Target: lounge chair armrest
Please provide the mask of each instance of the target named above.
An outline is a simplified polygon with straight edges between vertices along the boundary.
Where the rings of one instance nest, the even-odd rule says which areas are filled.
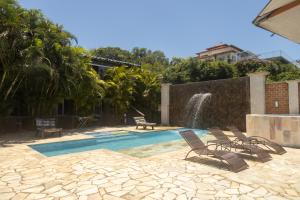
[[[244,143],[244,141],[243,140],[239,138],[235,138],[235,139],[231,141],[233,142],[238,142],[236,143],[240,142]]]
[[[234,135],[226,135],[227,137],[236,138],[236,136]]]
[[[209,140],[208,139],[207,144],[210,143],[216,143],[220,140]]]
[[[210,146],[217,146],[219,144],[216,143],[213,143],[205,145],[206,149],[207,148]]]
[[[222,145],[221,148],[227,150],[227,151],[231,151],[231,146],[226,145]]]
[[[191,149],[191,151],[198,150],[203,150],[203,148],[195,148]]]
[[[231,150],[231,147],[232,143],[235,143],[231,141],[219,140],[210,140],[208,141],[207,142],[207,143],[211,143],[210,145],[208,144],[207,146],[214,145],[216,146],[216,150],[220,145],[221,149],[225,149],[229,151]]]
[[[247,138],[251,141],[250,142],[251,144],[253,140],[254,141],[253,144],[258,144],[259,143],[265,145],[267,143],[274,143],[266,138],[258,136],[251,136]]]
[[[214,143],[219,144],[229,144],[233,141],[226,140],[224,140],[218,139],[220,140],[217,139],[215,140],[209,140],[208,139],[207,144],[209,143],[213,143],[212,144]]]
[[[262,139],[262,140],[272,142],[268,139],[260,136],[250,136],[247,138],[255,140]]]

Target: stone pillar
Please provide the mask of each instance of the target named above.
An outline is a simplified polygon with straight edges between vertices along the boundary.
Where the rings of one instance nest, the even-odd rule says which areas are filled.
[[[265,114],[265,106],[266,108],[265,101],[265,84],[266,76],[270,73],[266,72],[254,72],[256,73],[251,73],[247,75],[250,77],[250,100],[251,114]]]
[[[161,124],[164,125],[169,125],[169,111],[170,93],[170,85],[172,85],[168,83],[165,83],[161,84]]]
[[[290,80],[292,81],[287,81],[288,85],[289,101],[289,113],[292,114],[299,114],[299,104],[298,87],[298,80]]]

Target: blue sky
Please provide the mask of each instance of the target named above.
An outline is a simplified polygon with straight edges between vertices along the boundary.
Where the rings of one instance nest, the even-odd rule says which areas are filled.
[[[162,50],[169,57],[182,57],[195,56],[196,53],[220,42],[233,44],[245,50],[249,50],[257,54],[271,51],[282,50],[293,59],[300,59],[300,45],[279,36],[270,37],[271,33],[254,26],[252,21],[266,4],[269,0],[166,0],[71,0],[19,0],[20,4],[26,8],[33,8],[40,9],[49,18],[53,21],[63,25],[65,29],[74,34],[78,39],[79,45],[89,49],[93,48],[109,46],[115,46],[130,50],[134,47],[144,47],[154,50]]]

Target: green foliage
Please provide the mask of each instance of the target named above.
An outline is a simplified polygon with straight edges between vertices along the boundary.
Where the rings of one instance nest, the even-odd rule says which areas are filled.
[[[128,62],[133,62],[133,57],[131,53],[129,51],[121,49],[122,48],[116,47],[106,47],[102,48],[98,48],[90,51],[92,55],[102,57],[116,60]]]
[[[72,82],[72,86],[70,95],[70,99],[74,100],[75,109],[75,113],[81,115],[87,115],[93,112],[93,107],[101,102],[105,95],[105,91],[106,83],[100,79],[96,71],[91,67],[89,63],[91,62],[88,57],[82,58],[82,55],[87,53],[84,49],[78,48],[73,48],[74,54],[75,54],[74,58],[78,58],[73,60],[73,65],[73,66],[77,66],[76,73],[70,74],[74,80]],[[74,65],[76,63],[78,65]],[[68,80],[72,80],[71,78]]]
[[[98,48],[91,51],[92,55],[116,60],[129,62],[137,64],[143,65],[143,68],[148,70],[154,73],[162,73],[169,65],[169,61],[166,57],[163,52],[159,51],[152,51],[148,49],[144,48],[140,48],[136,47],[132,49],[132,51],[125,50],[118,47],[106,47],[102,48]]]
[[[128,68],[124,66],[122,67],[113,67],[107,70],[106,73],[104,80],[105,79],[107,86],[106,91],[107,89],[107,93],[104,100],[105,102],[115,109],[115,113],[122,114],[126,112],[130,106],[132,101],[133,101],[133,94],[135,91],[136,84],[136,80],[141,78],[139,74],[137,73],[137,69],[135,68]]]
[[[100,98],[104,95],[103,84],[98,77],[89,64],[91,59],[82,56],[83,53],[88,53],[83,49],[71,46],[73,40],[77,41],[74,36],[62,29],[63,27],[53,23],[44,17],[40,11],[34,10],[26,10],[22,8],[13,0],[0,1],[1,22],[0,29],[0,115],[7,115],[16,110],[17,106],[21,105],[33,116],[47,115],[51,114],[56,105],[64,99],[74,99],[77,110],[85,110],[98,102]]]
[[[153,71],[150,71],[146,69],[143,68],[139,70],[139,74],[141,75],[141,79],[138,79],[136,90],[134,94],[134,101],[132,105],[139,110],[146,114],[147,117],[151,117],[153,119],[157,118],[158,112],[158,107],[160,103],[160,81],[161,75],[159,74],[153,73]]]
[[[248,73],[252,73],[261,70],[261,71],[266,68],[267,68],[267,62],[262,60],[244,60],[246,61],[242,61],[238,62],[234,65],[236,74],[236,76],[240,77],[247,76]]]
[[[161,51],[151,51],[150,49],[134,47],[131,52],[133,55],[134,61],[139,63],[144,66],[142,67],[156,74],[159,73],[163,73],[164,70],[169,66],[169,62],[168,58],[166,58],[165,54]]]
[[[138,68],[130,68],[124,66],[120,67],[113,67],[108,69],[104,79],[106,83],[106,89],[107,93],[104,99],[104,102],[114,108],[115,112],[119,114],[122,114],[128,111],[132,106],[140,109],[147,108],[148,111],[156,111],[158,107],[160,95],[160,83],[157,76],[147,70]]]
[[[176,58],[170,63],[174,64],[166,70],[164,76],[164,82],[179,83],[203,81],[230,78],[234,76],[234,71],[233,66],[225,62],[221,62],[217,61],[215,62],[203,62],[196,58],[180,59]]]
[[[290,71],[282,72],[276,75],[270,76],[267,78],[271,81],[279,81],[296,80],[300,80],[300,70],[292,70],[294,71]]]
[[[291,64],[287,64],[279,62],[270,61],[260,60],[244,60],[246,61],[237,62],[235,65],[236,71],[238,76],[240,77],[245,76],[249,73],[251,73],[257,71],[266,71],[270,73],[270,75],[274,75],[278,74],[282,72],[288,71],[292,71],[297,69],[296,66],[295,66]]]
[[[277,61],[273,61],[253,60],[248,60],[240,62],[239,62],[234,65],[236,72],[236,73],[238,77],[245,76],[249,73],[255,72],[258,71],[264,71],[269,72],[268,80],[271,81],[281,81],[299,79],[300,69],[296,67],[296,66],[292,64],[288,64]]]
[[[125,66],[121,67],[112,67],[106,70],[104,79],[106,84],[106,95],[104,99],[104,104],[109,105],[114,108],[115,113],[120,114],[120,115],[126,112],[133,107],[138,109],[147,114],[147,116],[153,117],[157,114],[158,106],[160,102],[160,80],[165,69],[169,66],[169,62],[163,52],[159,51],[152,51],[148,49],[135,47],[130,51],[115,47],[107,47],[103,48],[99,48],[91,51],[91,55],[97,56],[140,64],[141,64],[141,68],[133,67],[130,68]]]
[[[163,78],[164,82],[168,82],[176,84],[191,82],[203,81],[221,79],[247,76],[248,73],[252,73],[258,71],[265,71],[269,72],[268,81],[279,81],[288,80],[299,79],[300,70],[292,64],[288,64],[277,61],[255,60],[247,60],[238,62],[234,64],[230,64],[226,62],[214,61],[207,62],[205,61],[201,61],[196,58],[190,58],[186,59],[178,58],[173,58],[170,64],[171,66],[165,70]]]

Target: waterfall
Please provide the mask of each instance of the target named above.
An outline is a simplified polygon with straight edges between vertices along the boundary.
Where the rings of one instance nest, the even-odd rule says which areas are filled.
[[[201,124],[201,117],[203,110],[204,105],[210,100],[211,94],[212,93],[202,93],[198,94],[194,94],[190,99],[185,109],[185,118],[184,118],[186,126],[192,128],[199,128]]]

